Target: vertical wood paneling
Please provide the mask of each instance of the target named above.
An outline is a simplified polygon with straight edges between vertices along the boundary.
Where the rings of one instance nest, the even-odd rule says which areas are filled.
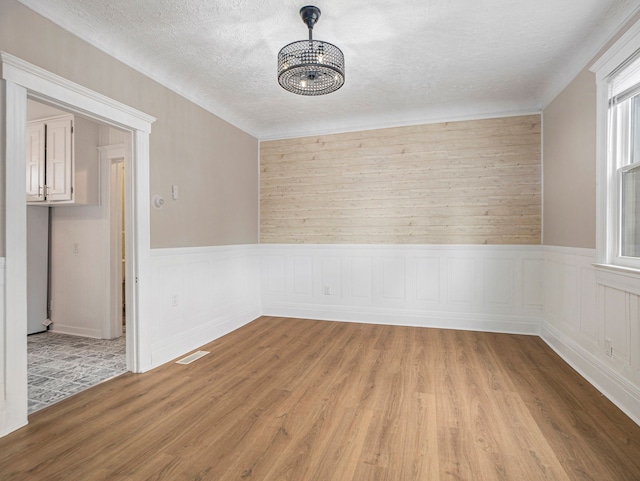
[[[640,345],[640,296],[636,295],[630,295],[629,314],[629,342],[631,347],[630,352],[630,363],[635,375],[638,376],[640,369],[640,350],[634,347]]]
[[[264,142],[260,146],[260,203],[261,243],[453,244],[539,244],[541,228],[541,186],[540,115],[433,124]]]
[[[579,301],[580,305],[580,331],[583,336],[590,341],[593,345],[597,345],[598,328],[597,327],[597,288],[595,272],[592,268],[581,267],[581,272],[580,297]]]
[[[604,287],[604,327],[605,339],[611,340],[613,351],[613,357],[618,361],[625,364],[630,364],[629,351],[629,325],[628,321],[629,303],[629,294],[623,291],[609,287]],[[615,323],[610,321],[615,319]]]

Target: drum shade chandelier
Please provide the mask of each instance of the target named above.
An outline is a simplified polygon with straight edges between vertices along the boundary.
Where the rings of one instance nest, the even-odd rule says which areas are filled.
[[[344,84],[345,76],[344,56],[341,50],[333,44],[312,39],[312,31],[320,16],[320,9],[314,6],[306,6],[301,8],[300,15],[303,21],[308,27],[309,39],[294,42],[287,45],[281,49],[278,55],[278,82],[286,90],[301,95],[314,96],[327,94],[336,91]]]

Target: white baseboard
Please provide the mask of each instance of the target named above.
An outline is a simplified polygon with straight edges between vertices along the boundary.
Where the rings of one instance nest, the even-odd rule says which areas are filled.
[[[0,437],[7,435],[27,425],[29,423],[25,420],[17,423],[11,424],[3,422],[0,418],[0,425],[2,429],[0,431]],[[0,410],[4,410],[4,406],[0,406]]]
[[[612,402],[636,423],[640,426],[640,389],[621,376],[615,371],[546,321],[542,321],[540,337],[566,362],[599,391]]]
[[[368,308],[351,308],[335,306],[316,306],[310,305],[298,306],[290,304],[271,304],[263,307],[263,315],[332,321],[433,328],[452,329],[490,332],[535,335],[539,335],[540,318],[497,315],[487,315],[460,313],[436,312],[405,312],[398,309]]]
[[[163,341],[153,345],[152,350],[153,354],[152,361],[153,366],[156,367],[180,357],[241,327],[255,320],[261,315],[259,310],[255,309],[248,310],[235,313],[228,313],[223,317],[214,319],[207,323],[170,339],[163,340]]]
[[[150,343],[150,369],[179,357],[256,319],[261,315],[259,263],[256,246],[221,246],[217,247],[206,247],[152,250],[151,262],[153,279],[152,339]]]
[[[51,324],[50,330],[55,333],[99,339],[103,337],[101,331],[95,329],[76,327],[78,326],[70,326],[53,322],[55,323]]]

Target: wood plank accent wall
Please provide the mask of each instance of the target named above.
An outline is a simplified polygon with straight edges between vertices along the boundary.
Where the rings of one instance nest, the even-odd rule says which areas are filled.
[[[423,244],[541,244],[541,115],[523,116],[442,123],[262,142],[260,146],[260,238],[262,243]]]

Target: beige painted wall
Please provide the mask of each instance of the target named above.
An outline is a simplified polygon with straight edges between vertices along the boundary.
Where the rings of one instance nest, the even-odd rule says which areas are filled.
[[[150,138],[150,190],[163,196],[166,202],[162,210],[151,209],[151,243],[153,248],[201,246],[256,243],[258,238],[258,141],[254,138],[95,48],[26,8],[15,0],[1,0],[0,5],[0,49],[75,82],[156,117]],[[171,184],[179,185],[180,197],[176,202],[171,200]]]
[[[263,243],[500,244],[541,244],[541,169],[540,115],[433,124],[264,142],[260,146],[261,190],[260,238]]]
[[[586,248],[596,248],[596,89],[595,76],[587,69],[640,19],[640,13],[629,20],[625,26],[617,32],[584,69],[543,111],[543,168],[544,172],[543,189],[544,193],[543,214],[543,244],[560,246]]]
[[[589,248],[595,248],[596,196],[596,87],[594,74],[585,70],[558,96],[551,103],[543,112],[543,161],[544,165],[543,244],[548,245]]]

